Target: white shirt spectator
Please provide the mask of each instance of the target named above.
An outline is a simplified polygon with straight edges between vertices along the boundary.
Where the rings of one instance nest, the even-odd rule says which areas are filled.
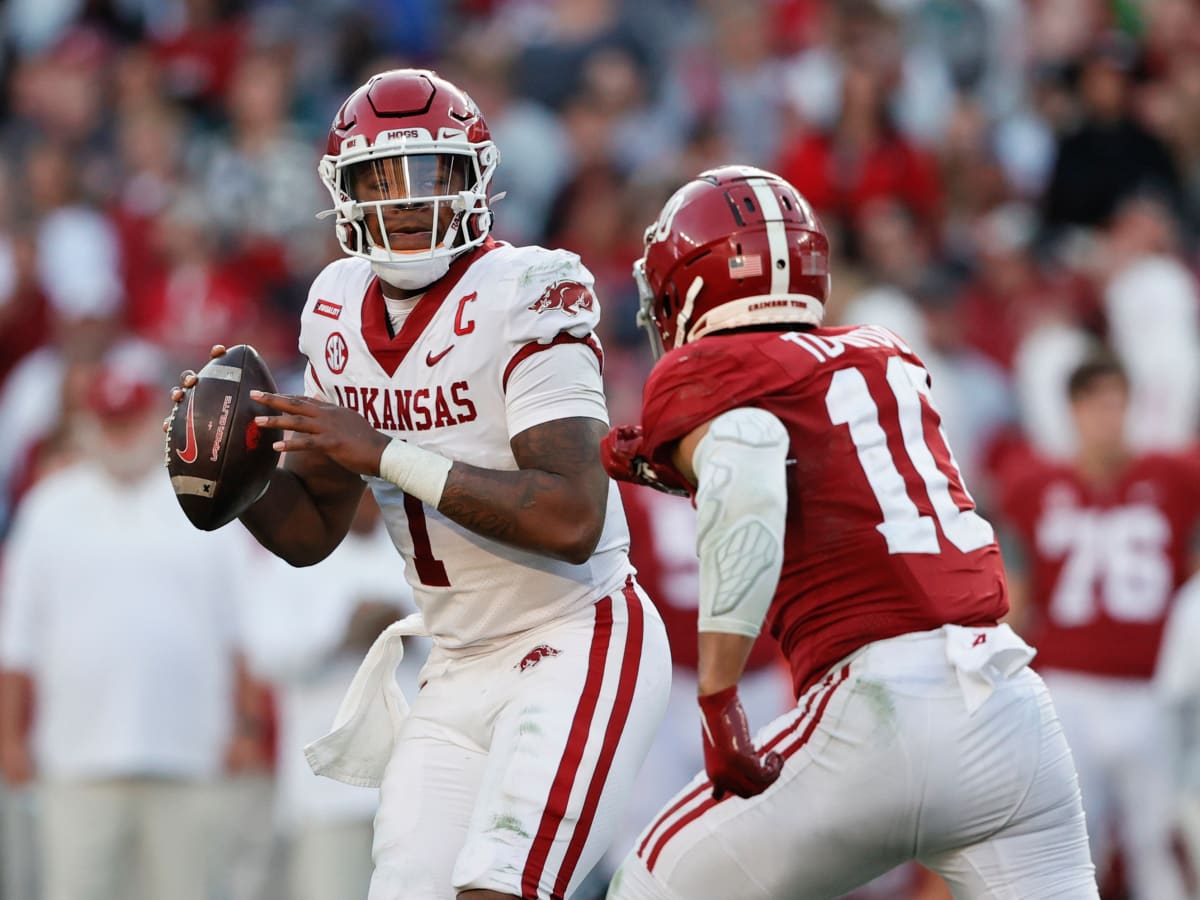
[[[137,481],[122,486],[95,463],[83,461],[46,478],[28,494],[18,513],[9,539],[0,592],[0,667],[29,673],[37,687],[37,707],[33,735],[34,756],[40,775],[51,780],[139,775],[202,779],[219,774],[233,719],[236,591],[243,582],[241,542],[233,529],[198,535],[178,508],[168,479],[156,468]]]

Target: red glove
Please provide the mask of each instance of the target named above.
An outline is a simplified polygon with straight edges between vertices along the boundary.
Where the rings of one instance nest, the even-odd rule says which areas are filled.
[[[601,442],[601,459],[605,469],[613,479],[646,485],[667,493],[690,496],[688,485],[672,472],[657,470],[643,454],[643,432],[641,426],[613,426]]]
[[[713,784],[713,798],[720,801],[728,792],[747,798],[760,794],[779,778],[783,767],[783,758],[776,752],[761,754],[754,748],[744,710],[740,702],[736,685],[713,694],[699,696],[698,700],[702,713],[702,725],[706,771]]]

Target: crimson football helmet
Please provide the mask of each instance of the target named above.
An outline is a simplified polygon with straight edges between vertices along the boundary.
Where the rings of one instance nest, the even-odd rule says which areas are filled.
[[[648,331],[655,357],[711,332],[761,324],[820,325],[830,289],[828,238],[806,199],[790,183],[772,173],[749,166],[731,165],[705,171],[676,192],[666,203],[656,222],[646,230],[644,255],[633,266],[640,297],[638,323]]]
[[[338,241],[345,253],[370,260],[377,275],[399,287],[417,290],[444,275],[453,258],[485,241],[493,221],[486,191],[501,158],[479,109],[465,92],[428,69],[395,69],[375,75],[347,98],[334,119],[318,173],[333,199],[333,207],[321,216],[335,215]],[[392,208],[428,210],[431,205],[433,225],[427,232],[424,223],[397,226]],[[378,221],[377,238],[367,227],[368,216]],[[454,213],[447,226],[442,223],[446,208]],[[396,232],[398,226],[412,234]]]

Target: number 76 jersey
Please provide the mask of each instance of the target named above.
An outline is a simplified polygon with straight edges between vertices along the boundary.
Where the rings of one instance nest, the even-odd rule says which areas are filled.
[[[694,428],[731,409],[753,406],[773,413],[788,430],[787,512],[783,568],[766,624],[790,661],[797,696],[840,660],[870,642],[947,625],[993,625],[1008,610],[1007,589],[999,550],[990,524],[978,515],[945,438],[930,391],[930,379],[919,358],[892,332],[870,326],[790,332],[764,331],[707,336],[668,353],[655,366],[643,392],[643,425],[647,450],[657,465],[669,467],[673,445]]]
[[[1113,482],[1100,486],[1088,483],[1069,465],[1034,459],[1027,460],[1004,484],[1002,507],[1006,523],[1023,546],[1030,587],[1031,621],[1026,633],[1039,646],[1038,667],[1113,677],[1147,679],[1154,675],[1162,636],[1176,593],[1191,572],[1191,553],[1200,517],[1200,453],[1195,451],[1147,454],[1131,459]]]

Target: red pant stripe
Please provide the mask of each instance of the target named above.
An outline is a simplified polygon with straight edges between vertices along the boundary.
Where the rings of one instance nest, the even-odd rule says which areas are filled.
[[[818,694],[820,699],[800,738],[780,754],[786,759],[803,747],[817,727],[830,700],[837,687],[845,681],[849,674],[848,664],[840,672],[837,678],[827,679],[821,690],[813,693],[801,714],[794,723],[785,730],[784,735],[793,733],[805,719]],[[710,796],[702,803],[676,821],[659,836],[647,858],[639,847],[638,855],[645,858],[647,869],[653,871],[661,853],[669,841],[688,825],[719,804],[729,799],[735,795],[729,794],[720,800],[715,800]],[[783,735],[780,735],[765,747],[774,747]]]
[[[637,850],[637,855],[644,856],[648,844],[665,822],[681,808],[701,794],[712,789],[711,781],[706,780],[682,797],[660,815],[651,828],[647,829],[646,836]]]
[[[832,673],[826,676],[822,683],[822,690],[812,691],[809,696],[802,713],[795,721],[769,741],[761,750],[765,751],[774,750],[778,744],[797,730],[804,721],[817,698],[825,695],[825,691],[834,683],[835,679],[842,680],[848,675],[850,665],[845,665],[837,677]]]
[[[799,739],[780,752],[785,760],[789,758],[806,744],[820,721],[827,706],[836,690],[849,676],[850,668],[847,664],[841,671],[836,679],[828,688],[823,695],[809,724]]]
[[[589,786],[580,815],[554,885],[552,900],[560,900],[564,897],[587,840],[614,757],[631,708],[638,678],[644,631],[643,607],[630,578],[623,591],[628,612],[628,625],[621,668],[613,710],[606,729],[595,771]]]
[[[522,897],[526,900],[538,900],[538,889],[551,848],[566,811],[573,785],[577,775],[590,731],[602,683],[613,624],[612,599],[608,596],[595,605],[595,629],[589,656],[589,663],[580,701],[571,725],[563,755],[551,786],[545,808],[524,869],[522,880]]]

